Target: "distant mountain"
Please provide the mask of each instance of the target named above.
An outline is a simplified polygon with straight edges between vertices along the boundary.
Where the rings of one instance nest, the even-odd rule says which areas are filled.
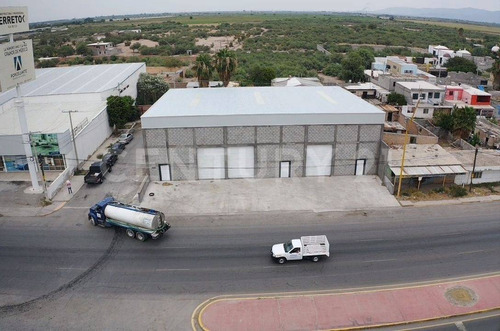
[[[471,21],[476,22],[500,24],[500,11],[493,11],[471,8],[462,8],[458,9],[444,8],[417,8],[395,7],[374,11],[371,12],[375,14],[384,14],[398,16],[407,16],[429,18],[440,18],[454,20]]]

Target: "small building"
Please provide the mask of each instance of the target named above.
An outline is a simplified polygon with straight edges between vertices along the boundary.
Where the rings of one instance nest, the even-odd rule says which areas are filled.
[[[402,192],[413,190],[431,189],[454,184],[456,176],[463,175],[467,173],[461,162],[452,155],[437,144],[408,144],[406,148],[405,161],[402,172],[401,169],[403,154],[403,146],[397,146],[390,149],[388,155],[388,163],[384,179],[384,183],[392,194],[396,194],[398,189],[401,172],[403,176],[402,187]]]
[[[343,86],[344,88],[354,94],[363,99],[372,99],[376,98],[383,102],[387,102],[387,98],[390,92],[379,86],[373,83],[367,82],[369,83],[361,83],[354,85]]]
[[[396,85],[395,92],[404,95],[408,105],[402,107],[402,114],[407,117],[411,117],[413,112],[415,112],[415,118],[432,118],[434,113],[435,108],[439,108],[442,104],[445,96],[445,88],[434,85],[424,81],[419,81],[415,82],[397,82]],[[418,109],[416,107],[418,102]]]
[[[491,117],[494,115],[495,109],[491,104],[491,94],[489,93],[465,84],[459,85],[449,85],[445,86],[446,90],[445,97],[446,104],[451,106],[455,106],[459,108],[466,107],[470,107],[475,109],[478,116]]]
[[[471,181],[471,174],[474,169],[474,174],[472,180],[472,184],[492,183],[496,183],[500,182],[500,150],[480,149],[475,157],[475,150],[455,150],[450,152],[454,157],[462,163],[467,172],[467,174],[456,176],[455,181],[456,185],[469,185]],[[474,168],[474,158],[477,160]]]
[[[290,77],[286,78],[276,78],[271,81],[271,86],[291,87],[308,86],[322,86],[321,82],[320,81],[317,77]]]
[[[113,46],[113,43],[109,42],[98,42],[96,43],[87,44],[87,45],[92,51],[94,56],[109,56],[118,54],[118,49]]]
[[[385,112],[340,87],[319,86],[296,89],[277,87],[251,87],[228,89],[184,89],[168,90],[141,118],[150,179],[165,181],[213,179],[361,175],[377,175]]]

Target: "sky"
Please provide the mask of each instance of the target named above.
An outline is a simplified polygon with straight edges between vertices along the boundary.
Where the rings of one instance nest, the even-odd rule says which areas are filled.
[[[179,13],[183,12],[228,11],[319,11],[367,11],[396,7],[433,8],[465,8],[470,7],[494,11],[500,10],[500,0],[492,0],[473,1],[469,0],[418,0],[379,0],[375,1],[319,0],[296,1],[291,0],[172,0],[60,0],[2,0],[0,6],[28,6],[29,18],[30,23],[51,20],[92,17],[99,16],[166,12]]]

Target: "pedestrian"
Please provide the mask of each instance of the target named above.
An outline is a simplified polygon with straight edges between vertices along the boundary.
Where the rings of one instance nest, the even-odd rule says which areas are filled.
[[[70,180],[67,180],[66,183],[67,189],[69,194],[70,194],[74,193],[72,192],[72,188]]]

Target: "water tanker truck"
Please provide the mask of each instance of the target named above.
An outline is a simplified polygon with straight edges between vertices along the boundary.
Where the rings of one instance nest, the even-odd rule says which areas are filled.
[[[153,239],[157,239],[170,228],[170,224],[165,221],[165,217],[163,213],[155,210],[140,207],[126,204],[115,201],[113,197],[108,197],[91,207],[88,214],[88,218],[92,225],[106,227],[117,227],[124,228],[128,237],[132,238],[136,238],[141,241],[145,241],[149,236]]]

